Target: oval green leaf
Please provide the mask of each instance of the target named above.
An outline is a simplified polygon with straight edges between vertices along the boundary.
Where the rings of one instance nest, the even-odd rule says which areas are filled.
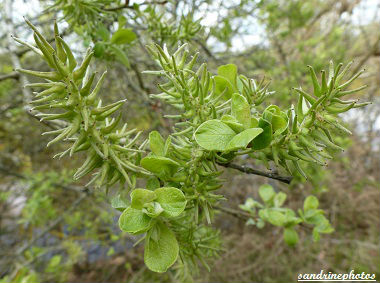
[[[232,94],[231,105],[231,112],[234,117],[246,128],[249,128],[251,124],[251,118],[250,107],[245,97],[237,93]]]
[[[215,88],[215,95],[218,95],[224,92],[224,97],[226,100],[230,99],[233,93],[235,92],[234,89],[233,85],[225,78],[221,76],[214,76]]]
[[[263,129],[263,132],[252,141],[252,148],[256,150],[260,150],[265,148],[265,147],[269,146],[272,140],[272,127],[270,123],[264,119],[262,118],[260,118],[258,126]]]
[[[174,264],[177,259],[179,251],[178,243],[174,234],[164,223],[158,222],[154,227],[150,233],[146,238],[145,242],[144,261],[147,267],[152,271],[161,273],[166,272],[169,267]],[[152,236],[153,233],[158,236],[157,238]]]
[[[120,229],[126,232],[133,234],[138,234],[143,233],[150,229],[151,227],[152,219],[141,211],[142,210],[135,209],[131,207],[128,207],[121,215],[119,219],[119,225]]]
[[[136,35],[131,29],[120,29],[114,33],[111,38],[111,43],[118,44],[126,44],[131,42],[136,39],[137,36]]]
[[[149,143],[151,151],[156,155],[161,156],[165,156],[165,152],[164,154],[165,148],[165,143],[162,137],[159,132],[155,131],[152,131],[149,135]]]
[[[239,149],[243,149],[247,147],[248,144],[260,134],[264,131],[260,128],[249,128],[251,129],[247,129],[233,137],[232,139],[227,146],[226,150],[230,150],[230,151]]]
[[[210,120],[201,124],[195,132],[195,139],[198,144],[203,148],[207,150],[214,151],[224,151],[229,143],[236,134],[231,128],[224,123],[219,120]]]
[[[157,198],[156,200],[161,206],[164,210],[162,214],[163,216],[168,217],[175,217],[181,214],[184,210],[186,206],[186,200],[184,195],[182,191],[176,188],[172,187],[163,187],[155,190],[154,193],[156,194]]]
[[[151,202],[157,198],[155,193],[153,191],[145,189],[137,188],[132,191],[130,195],[131,197],[131,207],[137,209],[142,209],[145,203],[147,203]]]
[[[170,177],[176,172],[178,167],[179,167],[179,164],[171,159],[165,157],[149,155],[142,159],[140,163],[142,167],[153,173],[157,176],[161,178],[166,179]]]

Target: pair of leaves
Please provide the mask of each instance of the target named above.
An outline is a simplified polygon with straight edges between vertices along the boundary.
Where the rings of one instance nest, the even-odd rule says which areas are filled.
[[[267,184],[265,184],[259,187],[259,194],[261,198],[266,205],[268,205],[276,207],[281,207],[285,201],[287,197],[286,193],[281,192],[277,193],[274,191],[273,187]]]
[[[208,150],[223,151],[232,151],[248,147],[249,143],[262,133],[263,129],[254,127],[258,124],[256,119],[251,117],[250,106],[245,98],[241,95],[237,93],[234,93],[231,100],[231,115],[224,115],[221,120],[210,120],[205,122],[199,126],[195,133],[195,139],[200,146]]]
[[[102,57],[108,51],[112,52],[116,59],[127,67],[129,68],[130,66],[129,60],[125,52],[121,47],[117,46],[118,45],[128,44],[134,41],[137,37],[135,33],[130,29],[121,28],[118,30],[110,37],[109,31],[103,26],[100,26],[97,31],[97,33],[103,40],[96,43],[94,47],[94,57]]]
[[[186,200],[184,194],[179,189],[172,187],[162,187],[153,191],[145,189],[136,189],[131,192],[131,205],[123,211],[119,219],[119,223],[120,229],[132,234],[140,234],[149,230],[154,224],[154,218],[160,215],[170,218],[178,216],[184,211],[186,204]]]
[[[278,208],[274,207],[272,208],[267,208],[259,210],[259,215],[263,220],[268,222],[275,226],[291,227],[303,221],[300,218],[296,216],[295,212],[291,209],[285,208]]]
[[[238,134],[227,125],[221,121],[214,119],[215,120],[210,120],[203,123],[199,126],[195,133],[195,139],[198,144],[203,148],[207,150],[214,151],[231,151],[236,150],[242,148],[246,148],[248,144],[260,134],[264,131],[259,128],[255,128],[247,129]]]
[[[318,241],[320,238],[320,232],[325,234],[334,232],[334,230],[327,218],[323,215],[325,211],[318,209],[319,203],[318,199],[314,196],[308,196],[304,202],[304,209],[303,214],[300,210],[299,212],[306,223],[311,224],[316,226],[313,229],[313,235],[314,241]]]

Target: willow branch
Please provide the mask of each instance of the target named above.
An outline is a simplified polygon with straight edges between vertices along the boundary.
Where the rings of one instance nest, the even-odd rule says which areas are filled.
[[[219,165],[224,167],[229,168],[235,169],[244,173],[249,174],[257,175],[277,180],[284,183],[288,184],[292,181],[293,177],[291,176],[283,176],[276,173],[266,172],[265,172],[248,167],[243,165],[239,165],[234,163],[228,163],[224,164],[222,163],[218,163]]]

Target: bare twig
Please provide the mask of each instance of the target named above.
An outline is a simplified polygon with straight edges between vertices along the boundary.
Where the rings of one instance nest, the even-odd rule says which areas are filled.
[[[249,213],[242,211],[241,211],[227,207],[220,206],[216,205],[214,205],[213,208],[222,212],[230,215],[241,220],[245,221],[252,217]]]
[[[219,165],[224,167],[229,168],[235,169],[247,174],[252,174],[261,176],[277,180],[284,183],[288,184],[292,181],[293,177],[291,176],[282,176],[276,173],[266,172],[254,169],[250,167],[238,165],[239,164],[229,163],[224,164],[222,163],[218,163]]]

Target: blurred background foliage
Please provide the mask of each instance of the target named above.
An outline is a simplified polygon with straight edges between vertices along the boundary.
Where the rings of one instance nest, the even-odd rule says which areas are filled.
[[[200,52],[200,62],[206,61],[212,70],[221,64],[234,63],[245,76],[271,81],[270,90],[276,91],[272,98],[276,104],[286,106],[296,101],[297,96],[291,88],[301,85],[312,87],[307,75],[307,65],[312,65],[318,72],[326,68],[329,60],[346,63],[354,59],[352,74],[365,67],[366,72],[357,83],[370,85],[364,95],[354,97],[374,104],[341,117],[353,131],[352,137],[335,133],[347,150],[323,168],[308,166],[312,178],[308,181],[296,176],[290,187],[262,177],[227,171],[223,192],[227,199],[228,213],[216,216],[216,225],[221,231],[225,252],[211,264],[212,274],[202,269],[194,278],[195,282],[282,282],[295,280],[297,273],[327,271],[339,273],[350,271],[374,273],[380,278],[380,165],[380,92],[380,2],[368,0],[233,0],[171,0],[167,1],[51,0],[15,1],[1,0],[0,44],[0,278],[0,282],[176,282],[171,272],[160,275],[153,274],[143,265],[142,246],[133,247],[136,238],[120,232],[116,224],[119,213],[109,206],[110,195],[100,190],[83,190],[86,179],[73,184],[71,177],[80,160],[65,158],[58,160],[50,158],[63,146],[59,144],[46,148],[47,137],[41,135],[48,127],[26,113],[24,106],[28,98],[18,74],[13,71],[15,55],[25,69],[47,69],[39,58],[10,40],[9,33],[31,40],[31,35],[21,16],[26,16],[47,34],[52,34],[53,20],[57,19],[64,36],[79,57],[88,46],[94,46],[96,59],[93,68],[99,71],[109,70],[101,95],[106,102],[127,98],[128,103],[122,118],[131,126],[145,131],[158,130],[165,136],[172,125],[161,114],[173,111],[158,101],[150,99],[148,95],[157,91],[155,78],[141,74],[143,70],[156,68],[145,47],[149,43],[154,42],[174,48],[181,43],[189,43],[190,50]],[[299,231],[300,243],[294,248],[284,245],[279,228],[273,227],[256,228],[248,225],[235,213],[248,197],[257,198],[258,187],[268,181],[275,189],[289,194],[287,205],[294,209],[301,207],[305,196],[312,193],[317,195],[335,230],[333,234],[323,237],[319,243],[313,243],[308,231]],[[261,164],[242,159],[242,163],[261,169]]]

